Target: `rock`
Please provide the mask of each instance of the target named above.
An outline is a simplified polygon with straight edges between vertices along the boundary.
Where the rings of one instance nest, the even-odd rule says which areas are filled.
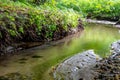
[[[110,58],[114,58],[118,56],[119,54],[120,56],[120,39],[119,41],[113,42],[111,45],[111,50],[112,56],[111,54]]]
[[[66,60],[57,67],[53,74],[55,79],[56,80],[90,80],[90,78],[92,78],[94,74],[90,68],[91,67],[95,66],[96,62],[102,59],[97,55],[95,54],[93,50],[89,50],[87,51],[86,51],[82,53],[77,54],[74,56]]]
[[[118,20],[115,24],[116,29],[117,28],[120,28],[120,20]]]
[[[95,77],[97,73],[95,72],[91,69],[93,67],[89,66],[91,67],[87,67],[79,69],[74,73],[74,75],[73,79],[70,80],[94,80],[94,75]],[[94,64],[93,63],[93,65],[94,65]]]
[[[117,23],[114,22],[102,20],[98,20],[86,19],[86,22],[91,23],[104,24],[111,25],[115,25]]]
[[[6,49],[6,52],[10,53],[14,51],[16,49],[14,47],[10,46],[9,45]]]
[[[120,80],[120,39],[119,41],[113,42],[111,45],[111,55],[109,57],[101,59],[100,57],[95,54],[94,54],[93,50],[89,50],[82,53],[80,53],[66,60],[58,66],[54,72],[54,76],[55,80]]]
[[[120,25],[120,21],[119,19],[116,23],[116,25]]]
[[[99,64],[98,62],[97,64],[94,68],[94,72],[95,70],[98,74],[99,73],[95,78],[95,80],[120,80],[120,39],[119,41],[113,42],[111,45],[111,52],[112,54],[107,58],[105,58],[100,61],[99,60]]]

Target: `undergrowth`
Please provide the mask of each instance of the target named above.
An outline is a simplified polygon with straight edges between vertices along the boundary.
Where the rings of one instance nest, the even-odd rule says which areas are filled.
[[[120,10],[119,4],[120,6],[120,0],[0,0],[0,46],[6,46],[11,45],[12,42],[27,41],[25,42],[32,41],[48,41],[60,39],[67,35],[69,30],[73,27],[77,27],[79,25],[79,21],[78,21],[80,17],[87,18],[108,19],[106,20],[119,20],[120,14],[119,16]]]
[[[59,7],[61,9],[71,8],[76,11],[77,11],[82,14],[83,14],[83,17],[92,18],[102,19],[111,20],[117,21],[120,17],[120,9],[119,4],[120,6],[120,0],[60,0],[59,2],[58,0],[57,7]]]
[[[62,37],[66,36],[69,29],[73,27],[77,27],[78,23],[78,18],[79,20],[80,16],[77,12],[75,12],[71,9],[65,10],[61,10],[52,4],[48,2],[40,5],[36,4],[33,2],[27,2],[24,0],[1,0],[0,3],[0,42],[5,45],[6,44],[11,44],[12,41],[43,41],[48,40],[46,41],[54,40],[54,38],[60,39]],[[54,2],[55,1],[51,2],[54,3]],[[37,6],[34,6],[35,5]]]

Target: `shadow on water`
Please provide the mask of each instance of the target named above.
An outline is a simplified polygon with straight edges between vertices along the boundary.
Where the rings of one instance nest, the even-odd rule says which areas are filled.
[[[2,64],[0,64],[0,74],[1,76],[5,74],[16,72],[18,72],[22,74],[29,76],[29,74],[33,74],[32,75],[34,79],[35,80],[53,80],[49,75],[52,70],[54,70],[54,66],[56,65],[67,58],[79,52],[81,52],[90,49],[94,49],[96,53],[103,57],[105,57],[110,54],[109,49],[110,44],[115,41],[119,39],[120,39],[119,32],[118,34],[118,29],[112,27],[108,25],[88,24],[83,32],[80,37],[74,37],[74,38],[70,40],[68,39],[61,43],[55,44],[51,44],[44,47],[37,47],[25,50],[20,52],[20,55],[15,55],[12,57],[11,57],[5,61],[2,62]],[[2,66],[6,64],[6,67]],[[28,80],[27,78],[26,80]]]

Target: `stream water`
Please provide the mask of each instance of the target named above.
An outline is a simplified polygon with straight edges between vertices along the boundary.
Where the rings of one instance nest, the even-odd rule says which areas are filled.
[[[5,60],[1,61],[0,62],[0,76],[2,76],[6,74],[15,73],[20,73],[24,75],[31,76],[35,79],[24,79],[27,80],[53,80],[51,76],[50,77],[50,73],[54,70],[54,66],[61,62],[67,58],[73,55],[86,50],[90,49],[94,49],[96,53],[103,57],[105,57],[110,54],[109,49],[110,44],[115,41],[119,39],[120,39],[120,34],[118,29],[113,27],[109,25],[91,24],[87,24],[86,26],[85,24],[85,29],[79,37],[73,37],[72,39],[68,38],[64,39],[65,40],[57,44],[49,44],[49,43],[42,46],[40,46],[32,48],[18,52],[16,55],[5,58]]]

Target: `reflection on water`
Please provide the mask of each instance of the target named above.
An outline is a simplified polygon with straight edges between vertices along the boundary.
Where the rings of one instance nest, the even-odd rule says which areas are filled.
[[[1,62],[0,67],[0,75],[8,74],[9,73],[18,72],[24,74],[29,75],[33,74],[33,76],[35,79],[36,80],[52,80],[50,76],[49,77],[49,73],[52,67],[53,70],[54,68],[53,66],[57,65],[59,63],[65,59],[79,52],[90,49],[94,49],[96,53],[103,57],[107,56],[109,53],[109,49],[110,43],[119,39],[120,39],[119,32],[118,34],[118,29],[113,28],[107,25],[100,25],[94,24],[90,24],[86,26],[84,31],[83,32],[80,37],[76,38],[75,36],[72,40],[66,39],[66,40],[63,44],[63,42],[56,45],[55,43],[53,46],[49,46],[52,44],[45,45],[41,47],[37,47],[29,49],[19,52],[19,55],[15,55],[12,57],[8,58],[4,61]]]

